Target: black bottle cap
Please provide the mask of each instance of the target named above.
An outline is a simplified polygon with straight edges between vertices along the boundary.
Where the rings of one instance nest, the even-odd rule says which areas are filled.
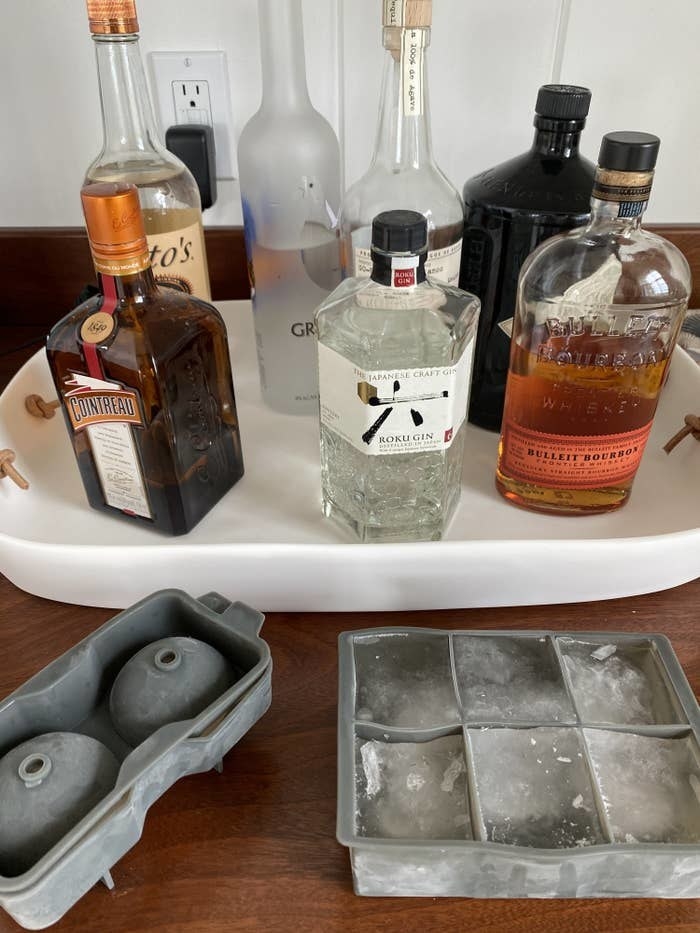
[[[591,92],[587,87],[552,84],[540,87],[537,98],[535,110],[538,115],[550,119],[573,120],[585,119],[588,114],[591,97]]]
[[[374,219],[372,225],[372,247],[385,253],[406,253],[417,254],[427,250],[427,222],[423,214],[415,211],[405,210],[393,210],[380,213]]]
[[[602,140],[598,161],[599,168],[628,172],[648,172],[654,170],[660,145],[660,140],[657,136],[645,133],[629,131],[621,131],[605,134]]]

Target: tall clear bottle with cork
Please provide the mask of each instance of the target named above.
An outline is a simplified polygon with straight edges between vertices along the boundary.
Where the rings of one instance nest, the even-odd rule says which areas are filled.
[[[364,175],[349,188],[342,202],[339,223],[343,269],[346,276],[370,276],[372,268],[370,251],[372,219],[380,212],[396,209],[415,209],[425,216],[428,227],[428,250],[426,269],[428,276],[456,287],[459,277],[463,224],[463,206],[461,196],[435,163],[432,151],[427,80],[427,50],[430,44],[432,16],[432,0],[383,0],[383,44],[386,51],[376,143],[370,166]]]
[[[340,151],[335,131],[311,103],[306,78],[301,0],[258,0],[263,88],[261,106],[244,127],[239,140],[238,159],[246,245],[249,268],[262,395],[266,403],[275,410],[291,414],[316,413],[318,406],[318,386],[315,355],[313,311],[341,279],[336,227],[340,198]]]
[[[524,263],[519,282],[496,479],[497,488],[507,500],[532,510],[571,515],[612,511],[626,504],[646,444],[672,352],[681,327],[690,291],[690,271],[684,256],[672,243],[641,228],[641,219],[650,194],[659,144],[656,135],[621,131],[604,135],[593,187],[590,224],[546,240]]]
[[[86,0],[90,29],[95,43],[104,135],[102,150],[86,171],[85,182],[123,182],[137,185],[153,272],[157,282],[206,300],[211,298],[202,222],[201,202],[198,187],[189,169],[162,144],[154,119],[139,49],[139,28],[134,0]]]

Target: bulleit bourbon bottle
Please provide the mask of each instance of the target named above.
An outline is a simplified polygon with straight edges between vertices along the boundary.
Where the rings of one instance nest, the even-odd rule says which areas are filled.
[[[217,310],[203,301],[156,284],[150,261],[136,186],[116,183],[98,183],[85,186],[80,193],[101,294],[81,304],[55,325],[48,337],[47,353],[89,503],[93,507],[175,535],[187,533],[243,475],[243,463],[225,326]]]

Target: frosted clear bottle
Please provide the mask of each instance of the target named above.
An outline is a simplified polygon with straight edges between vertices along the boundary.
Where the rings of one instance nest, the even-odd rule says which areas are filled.
[[[457,287],[459,276],[464,221],[462,197],[434,161],[432,150],[427,79],[427,52],[431,39],[432,0],[384,0],[382,41],[385,49],[385,57],[377,134],[372,160],[365,174],[347,190],[342,201],[339,222],[343,271],[346,276],[370,276],[372,267],[370,251],[372,222],[377,213],[397,209],[418,211],[425,216],[428,227],[428,253],[425,270],[430,277]]]
[[[333,127],[312,107],[306,83],[301,0],[258,0],[263,88],[261,107],[242,130],[238,150],[239,173],[262,394],[267,405],[283,413],[312,413],[318,409],[318,388],[313,316],[316,308],[341,280],[336,224],[340,198],[340,151]]]

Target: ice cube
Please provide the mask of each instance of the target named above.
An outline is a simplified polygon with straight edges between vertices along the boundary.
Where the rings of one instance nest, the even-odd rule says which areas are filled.
[[[595,774],[599,784],[603,801],[616,842],[700,843],[700,804],[695,790],[700,780],[700,772],[693,741],[690,737],[661,738],[587,728],[585,733]]]
[[[444,737],[423,743],[386,743],[375,740],[356,739],[356,790],[357,830],[360,835],[384,838],[472,839],[467,793],[466,768],[462,735]]]
[[[555,849],[571,849],[605,842],[577,729],[541,727],[534,729],[488,728],[469,730],[474,766],[478,805],[485,837],[488,841],[527,847]]]
[[[573,722],[575,718],[573,707],[568,697],[556,656],[548,639],[531,637],[483,636],[454,636],[453,643],[457,681],[465,716],[473,722],[495,722],[515,720],[536,721]]]
[[[581,721],[587,723],[645,724],[677,722],[677,715],[673,712],[665,686],[650,651],[644,646],[631,646],[625,649],[620,646],[605,645],[597,647],[589,643],[560,638],[560,645]]]
[[[404,633],[356,638],[354,643],[356,672],[356,718],[392,726],[424,728],[453,724],[459,721],[459,712],[452,682],[448,640],[446,636],[420,633],[410,634]]]

